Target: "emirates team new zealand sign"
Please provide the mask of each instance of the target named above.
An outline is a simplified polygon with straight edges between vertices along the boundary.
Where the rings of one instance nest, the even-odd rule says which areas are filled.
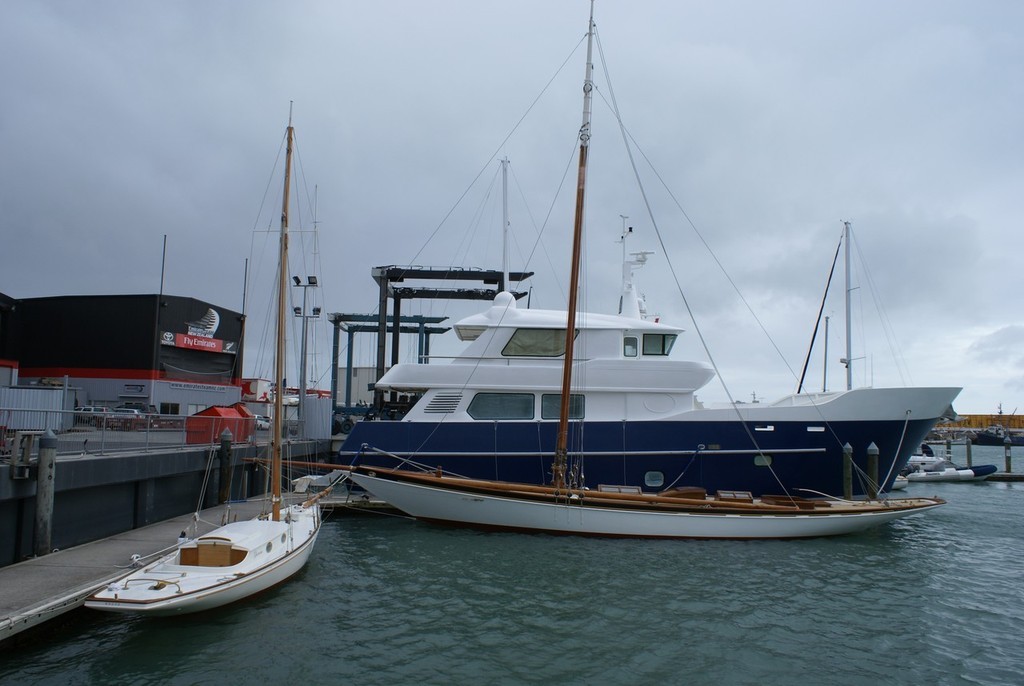
[[[210,307],[199,320],[186,322],[187,333],[167,331],[161,332],[160,344],[170,346],[212,352],[236,354],[236,343],[232,341],[226,341],[216,338],[215,335],[220,323],[220,316],[217,311]]]

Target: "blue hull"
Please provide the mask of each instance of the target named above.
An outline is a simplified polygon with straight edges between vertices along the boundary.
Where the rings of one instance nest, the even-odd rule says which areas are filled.
[[[997,472],[999,468],[995,465],[975,465],[970,468],[976,477],[986,477]]]
[[[841,496],[843,492],[842,445],[848,443],[853,447],[854,468],[853,494],[864,495],[867,487],[857,471],[867,474],[867,448],[873,441],[879,449],[878,471],[885,492],[934,424],[934,420],[901,421],[833,422],[825,432],[808,432],[806,422],[773,422],[773,432],[752,432],[761,450],[772,458],[768,468],[743,425],[737,422],[587,422],[570,426],[570,455],[584,454],[583,467],[587,485],[616,484],[639,486],[649,493],[678,486],[699,486],[709,490],[743,490],[758,494],[812,495],[808,491]],[[434,423],[369,420],[357,423],[339,452],[339,460],[346,465],[355,459],[364,445],[391,453],[426,466],[473,478],[541,484],[550,483],[556,426],[553,422],[510,422]],[[384,466],[403,466],[395,460],[369,452],[364,462]]]

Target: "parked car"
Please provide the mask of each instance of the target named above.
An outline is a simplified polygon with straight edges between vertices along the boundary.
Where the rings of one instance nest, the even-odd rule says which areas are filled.
[[[85,424],[95,426],[102,426],[104,418],[112,412],[111,408],[104,406],[82,406],[75,408],[75,424]]]
[[[269,418],[261,415],[255,415],[255,428],[258,430],[270,430],[270,422]]]
[[[138,430],[146,427],[147,420],[146,414],[138,409],[120,406],[112,411],[111,415],[108,419],[108,426],[122,430]]]

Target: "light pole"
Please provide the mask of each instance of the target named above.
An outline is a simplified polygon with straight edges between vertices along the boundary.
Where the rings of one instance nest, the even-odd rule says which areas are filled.
[[[300,372],[298,417],[303,437],[306,437],[304,407],[306,399],[307,377],[307,327],[309,319],[319,318],[321,311],[321,307],[312,307],[312,314],[307,314],[307,303],[308,289],[318,287],[317,276],[309,275],[305,285],[299,276],[292,276],[295,287],[302,287],[303,297],[303,306],[293,308],[294,316],[302,318],[302,339],[300,349]]]

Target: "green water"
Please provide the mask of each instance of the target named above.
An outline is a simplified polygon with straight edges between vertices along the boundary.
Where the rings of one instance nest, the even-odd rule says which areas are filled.
[[[396,518],[336,518],[326,523],[309,565],[293,582],[239,605],[201,615],[163,620],[127,618],[81,610],[0,650],[0,681],[4,684],[238,684],[242,683],[475,684],[559,683],[580,684],[1020,684],[1024,663],[1024,484],[911,484],[907,495],[939,495],[950,502],[943,508],[857,536],[796,542],[630,541],[484,533],[439,528]],[[974,449],[974,462],[1002,464],[1002,449]]]

